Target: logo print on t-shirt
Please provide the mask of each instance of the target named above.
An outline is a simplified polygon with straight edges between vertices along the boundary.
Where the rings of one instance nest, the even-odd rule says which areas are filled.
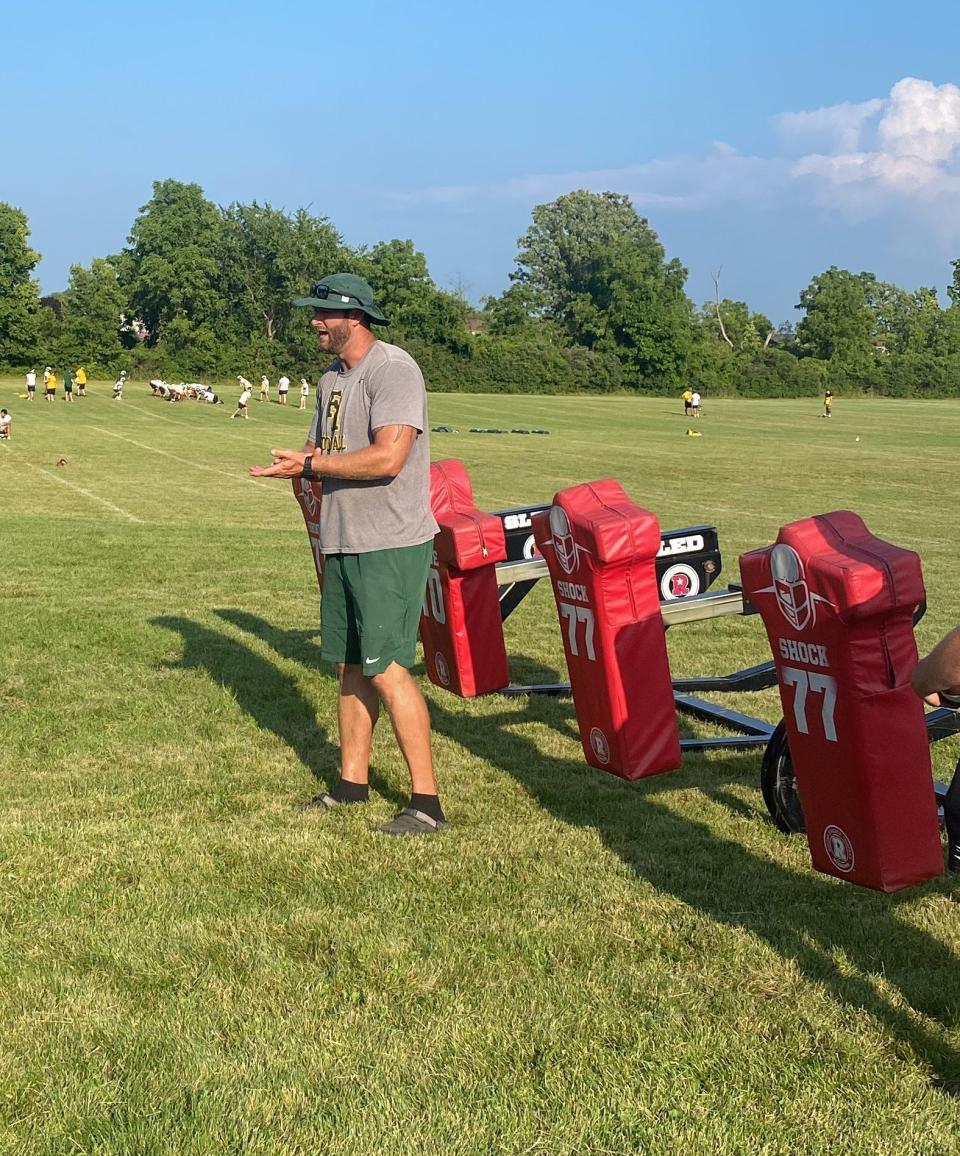
[[[324,421],[325,432],[321,441],[321,451],[325,453],[343,453],[345,448],[341,426],[341,416],[342,390],[335,390],[330,396],[326,409]]]

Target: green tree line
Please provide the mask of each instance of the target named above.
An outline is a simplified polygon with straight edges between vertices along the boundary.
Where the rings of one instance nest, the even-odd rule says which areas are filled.
[[[419,358],[431,389],[554,393],[580,391],[672,392],[689,385],[713,395],[808,396],[825,389],[897,396],[960,396],[960,258],[954,263],[945,307],[932,286],[910,292],[870,274],[830,267],[799,292],[797,324],[777,326],[743,302],[721,298],[718,272],[714,298],[697,306],[686,293],[687,269],[668,255],[654,230],[623,194],[577,190],[534,208],[506,291],[474,308],[459,294],[438,288],[412,241],[396,239],[351,249],[329,219],[301,209],[291,212],[262,203],[214,205],[197,184],[163,180],[137,214],[122,252],[72,266],[66,289],[43,298],[32,274],[41,256],[30,247],[29,221],[23,211],[0,201],[0,364],[10,370],[47,364],[179,379],[225,379],[237,373],[316,373],[318,354],[307,311],[291,306],[317,276],[334,271],[355,271],[369,280],[392,322],[388,335]]]

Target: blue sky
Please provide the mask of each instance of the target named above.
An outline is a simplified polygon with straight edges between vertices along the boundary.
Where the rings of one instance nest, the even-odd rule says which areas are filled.
[[[424,252],[438,285],[461,288],[473,302],[505,289],[532,207],[578,187],[627,193],[689,273],[688,291],[698,303],[713,293],[711,274],[722,267],[721,290],[778,320],[795,320],[799,290],[828,265],[869,270],[907,287],[947,285],[960,244],[960,3],[931,0],[920,9],[885,0],[779,5],[770,3],[490,1],[483,4],[369,3],[363,6],[167,0],[154,8],[94,0],[87,4],[0,2],[6,97],[0,120],[0,197],[28,214],[45,292],[65,287],[70,264],[118,251],[156,179],[196,180],[215,203],[255,200],[327,215],[351,245],[407,236]]]

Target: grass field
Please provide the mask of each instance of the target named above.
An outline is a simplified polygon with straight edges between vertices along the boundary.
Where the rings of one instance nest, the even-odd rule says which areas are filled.
[[[804,839],[782,837],[768,820],[758,790],[759,753],[687,757],[681,772],[630,785],[584,766],[569,701],[529,699],[463,702],[427,686],[442,793],[454,830],[439,839],[389,840],[373,833],[404,798],[407,779],[388,728],[376,740],[370,806],[317,816],[295,808],[337,773],[333,680],[317,661],[315,578],[302,520],[288,486],[246,476],[273,446],[300,446],[309,415],[253,402],[250,421],[229,421],[232,407],[163,404],[134,382],[118,405],[103,382],[73,404],[20,401],[18,381],[0,377],[0,403],[14,414],[13,440],[0,444],[2,621],[0,680],[0,1153],[182,1154],[539,1153],[948,1153],[960,1151],[960,885],[943,879],[888,898],[812,873]],[[549,428],[550,437],[433,435],[432,456],[464,459],[484,509],[546,499],[567,484],[613,475],[668,528],[709,520],[719,525],[726,581],[737,580],[737,554],[772,540],[781,522],[834,508],[857,509],[874,532],[922,554],[930,609],[917,631],[922,649],[960,618],[953,474],[960,454],[960,404],[838,400],[832,421],[820,420],[818,401],[706,402],[700,439],[688,439],[679,400],[433,396],[432,424]],[[671,630],[668,641],[676,674],[721,673],[768,658],[758,619],[724,619]],[[561,642],[548,590],[539,591],[506,623],[515,680],[564,677]],[[774,720],[778,701],[770,691],[726,703]],[[937,777],[950,776],[958,742],[934,747]]]

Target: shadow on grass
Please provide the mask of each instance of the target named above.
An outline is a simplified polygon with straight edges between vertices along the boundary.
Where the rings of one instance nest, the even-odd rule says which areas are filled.
[[[960,1094],[960,1055],[942,1036],[960,1020],[960,985],[956,984],[957,956],[939,941],[897,919],[898,899],[830,880],[808,869],[796,874],[758,856],[737,843],[717,836],[708,826],[671,813],[657,801],[667,793],[693,785],[684,770],[631,783],[592,770],[582,762],[548,757],[516,728],[525,721],[555,726],[558,710],[548,701],[531,697],[525,715],[510,710],[466,728],[456,710],[431,702],[433,728],[518,780],[541,805],[566,824],[596,828],[603,841],[637,876],[722,924],[749,931],[798,968],[807,980],[823,986],[837,1000],[867,1012],[910,1048],[934,1073],[934,1085],[953,1096]],[[759,753],[710,760],[707,771],[713,783],[704,793],[744,817],[756,819],[755,813],[725,790],[724,784],[756,784]],[[898,989],[906,1006],[885,996],[876,986],[878,979]]]
[[[308,630],[286,630],[269,623],[257,616],[235,608],[218,608],[213,611],[218,617],[245,632],[259,637],[279,653],[310,668],[320,669],[321,663],[320,646],[315,640],[318,636],[318,629]]]
[[[169,626],[175,622],[189,645],[181,664],[185,666],[190,655],[189,638],[181,627],[188,624],[193,639],[202,652],[202,662],[190,664],[203,666],[217,681],[233,690],[238,702],[258,723],[288,743],[311,773],[331,789],[339,778],[339,747],[329,742],[325,733],[317,725],[314,707],[304,698],[295,682],[266,660],[236,640],[184,619],[156,619],[155,624]],[[327,663],[321,664],[320,647],[314,640],[317,630],[285,630],[255,615],[232,608],[218,608],[213,612],[223,620],[268,644],[283,658],[296,661],[333,682],[333,668]],[[371,766],[369,783],[379,794],[398,807],[404,806],[408,800]],[[211,667],[210,658],[226,645],[234,662]],[[303,734],[320,730],[322,747],[318,751],[310,744],[297,741]],[[245,666],[243,677],[229,681],[225,678],[239,659]],[[292,725],[286,725],[291,706],[294,716]],[[253,694],[247,686],[252,680]],[[248,688],[241,697],[241,687]]]
[[[525,722],[549,726],[570,737],[574,709],[569,701],[530,697],[520,713],[515,699],[500,713],[469,717],[458,711],[455,698],[431,696],[430,709],[433,729],[518,781],[539,804],[567,825],[594,827],[605,844],[644,881],[721,924],[750,932],[839,1002],[869,1013],[931,1069],[934,1085],[952,1096],[960,1095],[960,1056],[943,1035],[960,1020],[960,985],[956,984],[957,955],[935,939],[897,919],[898,899],[846,885],[806,870],[795,874],[712,832],[706,824],[675,815],[661,802],[666,794],[696,785],[690,769],[631,783],[591,770],[583,761],[552,757],[516,728]],[[299,730],[313,710],[290,679],[238,642],[182,618],[160,618],[154,623],[179,632],[187,645],[182,665],[206,669],[216,680],[233,689],[239,702],[259,723],[286,739],[318,777],[336,766],[336,751],[325,742],[320,752],[303,750],[284,723],[291,710],[279,704],[289,696]],[[756,812],[729,791],[729,786],[757,785],[759,753],[712,759],[700,772],[703,794],[745,819],[756,820]],[[268,642],[282,657],[313,664],[315,647],[307,645],[303,632],[281,630],[254,615],[219,610],[222,618]],[[879,978],[899,992],[903,1003],[878,989]],[[370,776],[375,789],[391,798],[390,789]],[[528,662],[526,672],[535,676],[535,664]]]
[[[286,743],[315,778],[329,784],[337,779],[338,749],[328,741],[326,731],[318,724],[314,707],[302,694],[296,683],[273,664],[236,640],[187,618],[176,616],[162,616],[152,620],[152,624],[179,634],[183,641],[184,651],[182,659],[171,665],[183,669],[205,671],[214,682],[230,690],[241,708],[265,730],[273,733]],[[298,659],[303,662],[303,649],[296,639],[284,639],[293,649],[299,649]]]

